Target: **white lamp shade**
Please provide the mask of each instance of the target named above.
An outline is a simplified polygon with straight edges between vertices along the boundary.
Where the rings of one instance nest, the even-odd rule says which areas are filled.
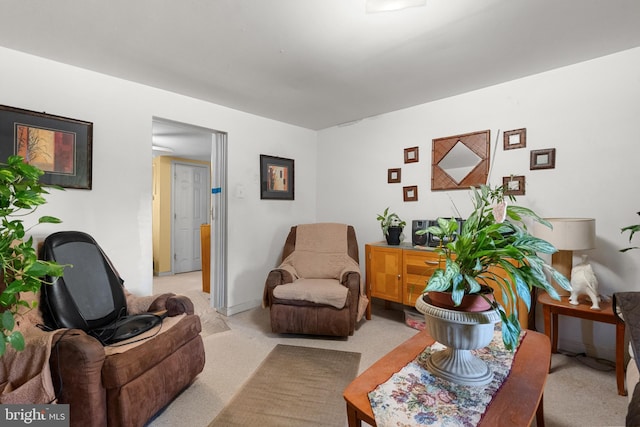
[[[541,224],[536,222],[534,226],[533,234],[537,237],[547,241],[553,245],[559,250],[568,250],[572,251],[592,249],[595,248],[596,235],[595,230],[595,219],[591,218],[544,218],[552,224],[553,230]]]

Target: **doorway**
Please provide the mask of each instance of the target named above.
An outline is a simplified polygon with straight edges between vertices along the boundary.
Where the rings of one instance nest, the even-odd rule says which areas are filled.
[[[210,179],[209,166],[173,161],[172,205],[173,219],[172,231],[173,263],[172,272],[176,274],[194,271],[202,269],[201,239],[200,235],[201,225],[209,224],[210,212]]]
[[[211,223],[211,257],[210,262],[211,306],[217,309],[224,308],[226,304],[226,256],[227,250],[226,197],[220,197],[223,189],[226,185],[226,133],[160,118],[154,117],[152,122],[153,142],[153,230],[154,274],[161,276],[201,269],[200,230],[201,224]],[[169,192],[163,190],[162,185],[170,187]]]

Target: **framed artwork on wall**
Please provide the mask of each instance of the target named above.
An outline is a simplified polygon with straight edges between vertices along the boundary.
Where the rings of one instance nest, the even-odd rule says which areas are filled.
[[[419,160],[419,147],[415,146],[417,147],[413,147],[404,149],[404,163],[409,163],[418,162]]]
[[[503,177],[503,185],[505,189],[505,195],[514,195],[512,196],[521,195],[525,195],[525,176],[512,176],[507,177]]]
[[[0,161],[5,161],[10,155],[18,155],[24,158],[25,162],[42,169],[45,173],[40,179],[41,184],[54,185],[66,188],[91,189],[92,183],[92,137],[93,123],[59,116],[0,105]]]
[[[503,149],[506,150],[517,149],[526,147],[526,128],[521,128],[523,129],[518,129],[504,132],[503,137]]]
[[[400,168],[396,168],[394,169],[388,169],[388,183],[400,183],[401,181],[401,170]]]
[[[266,155],[260,155],[261,196],[261,199],[294,200],[294,160],[290,159]]]
[[[550,149],[532,150],[530,154],[530,170],[545,169],[551,169],[555,168],[556,148]]]
[[[407,187],[403,187],[403,200],[406,202],[414,201],[418,201],[418,187],[416,186],[405,186]]]

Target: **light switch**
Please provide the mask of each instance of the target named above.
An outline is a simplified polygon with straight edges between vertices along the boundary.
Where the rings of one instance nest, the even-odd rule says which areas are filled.
[[[236,198],[241,199],[243,199],[245,196],[245,189],[244,185],[240,184],[236,186]]]

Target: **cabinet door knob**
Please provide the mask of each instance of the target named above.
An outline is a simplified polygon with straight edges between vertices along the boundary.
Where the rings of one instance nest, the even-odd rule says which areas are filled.
[[[401,275],[398,275],[397,278],[400,279],[401,277]]]

